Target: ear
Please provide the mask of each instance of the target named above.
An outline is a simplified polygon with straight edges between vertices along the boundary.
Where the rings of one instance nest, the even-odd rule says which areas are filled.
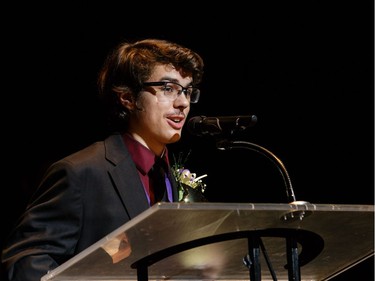
[[[119,99],[122,105],[126,108],[131,111],[132,110],[135,108],[134,98],[133,97],[130,93],[124,93],[124,92],[119,94]]]

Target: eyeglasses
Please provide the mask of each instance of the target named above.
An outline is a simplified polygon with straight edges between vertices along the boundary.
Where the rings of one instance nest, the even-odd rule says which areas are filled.
[[[171,101],[173,101],[177,99],[181,94],[182,93],[184,93],[186,97],[190,102],[191,103],[196,103],[199,101],[200,93],[200,89],[191,86],[187,87],[183,87],[183,86],[175,82],[165,81],[161,81],[159,82],[145,82],[144,81],[143,86],[162,86],[160,90],[164,92],[164,97]],[[160,102],[160,97],[159,100]]]

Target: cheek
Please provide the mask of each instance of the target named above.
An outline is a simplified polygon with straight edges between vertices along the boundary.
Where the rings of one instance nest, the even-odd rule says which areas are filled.
[[[145,126],[151,127],[151,128],[157,124],[160,126],[160,122],[163,117],[168,110],[168,106],[164,103],[160,103],[153,101],[155,102],[146,102],[142,103],[142,106],[143,110],[139,112],[139,118],[143,120]]]

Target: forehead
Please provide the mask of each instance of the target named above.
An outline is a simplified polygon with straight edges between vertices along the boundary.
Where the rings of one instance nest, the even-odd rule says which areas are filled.
[[[188,75],[184,72],[175,68],[173,65],[167,64],[169,65],[156,65],[153,70],[149,79],[151,81],[156,81],[167,80],[184,82],[188,83],[192,82],[192,77]]]

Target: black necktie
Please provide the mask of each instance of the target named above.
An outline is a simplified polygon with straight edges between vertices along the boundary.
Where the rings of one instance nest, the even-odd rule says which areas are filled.
[[[166,201],[167,197],[165,175],[166,164],[164,160],[158,157],[154,164],[149,173],[151,191],[152,189],[154,196],[154,202],[150,202],[153,204],[157,202]]]

